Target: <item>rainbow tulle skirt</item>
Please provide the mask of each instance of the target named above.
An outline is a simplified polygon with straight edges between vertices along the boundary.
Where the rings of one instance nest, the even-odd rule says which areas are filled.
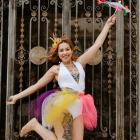
[[[48,127],[48,129],[52,129],[50,128],[55,127],[56,132],[57,131],[61,129],[68,121],[72,114],[73,119],[74,119],[80,115],[82,115],[83,121],[84,124],[86,128],[92,131],[95,127],[96,129],[97,121],[97,113],[92,96],[90,94],[84,95],[84,93],[82,92],[75,91],[71,89],[64,89],[63,91],[59,90],[52,90],[44,93],[31,102],[27,109],[31,116],[35,117],[40,120],[42,120],[42,124],[44,127]]]

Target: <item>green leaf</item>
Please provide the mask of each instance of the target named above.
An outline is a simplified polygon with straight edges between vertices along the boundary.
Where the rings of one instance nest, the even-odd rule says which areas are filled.
[[[123,10],[125,11],[123,12],[125,17],[127,14],[125,10]]]
[[[109,7],[109,5],[105,3],[104,2],[103,7]]]

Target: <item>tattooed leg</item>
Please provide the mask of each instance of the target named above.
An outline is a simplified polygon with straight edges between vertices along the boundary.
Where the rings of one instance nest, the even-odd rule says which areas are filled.
[[[73,121],[73,117],[71,116],[68,121],[63,127],[64,127],[64,133],[63,138],[67,140],[71,140],[72,139],[72,135]]]

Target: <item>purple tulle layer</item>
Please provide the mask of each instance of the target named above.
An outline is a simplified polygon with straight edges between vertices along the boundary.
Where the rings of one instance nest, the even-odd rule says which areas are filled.
[[[57,92],[55,91],[61,91],[58,89],[54,90],[51,90],[44,93],[43,93],[34,100],[33,100],[29,106],[27,108],[28,113],[33,117],[34,117],[40,120],[42,119],[42,104],[45,98],[52,94],[53,93]]]

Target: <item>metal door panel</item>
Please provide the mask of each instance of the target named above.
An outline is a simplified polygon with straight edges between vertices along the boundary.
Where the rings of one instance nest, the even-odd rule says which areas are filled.
[[[101,5],[99,6],[96,1],[80,0],[63,0],[65,1],[57,0],[44,1],[42,0],[9,0],[9,27],[8,46],[7,79],[7,100],[10,95],[16,94],[21,91],[34,84],[39,80],[51,65],[50,62],[42,65],[37,65],[32,64],[28,57],[31,49],[37,46],[41,46],[48,50],[52,43],[49,39],[53,32],[58,36],[65,34],[71,39],[75,47],[75,52],[77,57],[81,55],[88,48],[92,45],[100,32],[101,32],[108,17],[112,15],[114,11],[110,8],[106,8]],[[85,67],[86,75],[86,93],[90,93],[94,98],[95,104],[97,108],[98,116],[98,127],[92,132],[85,130],[84,140],[89,139],[100,140],[104,139],[108,140],[121,139],[127,139],[125,135],[125,123],[124,117],[128,116],[128,114],[125,115],[125,110],[124,106],[126,102],[124,100],[127,95],[131,101],[129,103],[130,107],[130,133],[127,135],[132,139],[137,138],[139,129],[137,121],[138,120],[137,115],[139,115],[139,110],[137,102],[139,97],[138,93],[139,87],[139,78],[134,78],[140,73],[136,71],[139,69],[139,59],[134,64],[133,57],[137,58],[137,53],[139,57],[139,49],[136,40],[136,36],[139,25],[136,20],[136,7],[140,3],[133,0],[122,2],[124,4],[128,4],[133,14],[129,16],[130,27],[129,25],[129,43],[130,47],[129,56],[130,68],[128,76],[130,81],[129,85],[130,89],[130,93],[124,93],[125,76],[124,72],[125,62],[125,56],[124,35],[125,37],[124,31],[126,31],[125,24],[129,23],[123,23],[123,13],[118,11],[116,25],[112,26],[102,47],[100,48],[103,55],[103,59],[99,65],[88,65]],[[45,88],[38,91],[35,94],[20,100],[15,106],[7,106],[6,113],[6,139],[20,139],[19,135],[22,126],[26,124],[32,117],[26,113],[25,110],[29,103],[43,92],[57,87],[55,80]],[[29,133],[28,137],[24,138],[25,139],[38,138],[38,135],[34,133]],[[136,66],[134,70],[132,64]]]

